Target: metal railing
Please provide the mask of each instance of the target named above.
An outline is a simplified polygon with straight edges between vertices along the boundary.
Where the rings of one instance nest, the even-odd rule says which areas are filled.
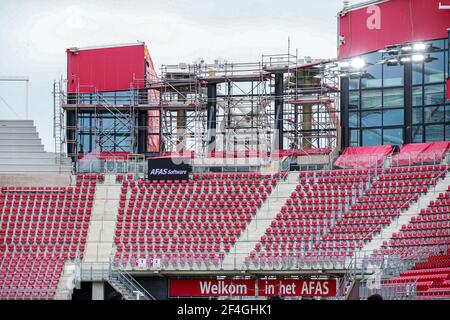
[[[109,277],[109,282],[113,282],[116,281],[122,285],[128,292],[127,292],[130,297],[136,295],[136,300],[156,300],[152,295],[129,274],[126,271],[109,269],[111,270]]]

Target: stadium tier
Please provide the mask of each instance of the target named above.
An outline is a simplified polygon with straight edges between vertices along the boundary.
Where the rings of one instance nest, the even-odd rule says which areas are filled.
[[[73,176],[71,185],[63,187],[2,186],[0,196],[0,299],[68,299],[77,282],[87,277],[83,270],[79,279],[76,271],[90,268],[89,279],[93,276],[96,267],[101,266],[99,281],[106,281],[128,298],[133,297],[130,282],[139,290],[131,275],[139,278],[151,272],[169,272],[177,277],[185,277],[194,271],[212,278],[226,273],[237,275],[241,272],[284,272],[314,275],[325,270],[339,274],[341,299],[355,279],[348,277],[356,269],[363,273],[367,272],[366,262],[398,259],[398,275],[391,274],[388,267],[384,268],[382,288],[400,286],[413,285],[416,298],[448,298],[448,261],[444,259],[450,243],[449,199],[450,191],[446,149],[438,156],[419,161],[420,155],[408,156],[408,164],[391,166],[395,157],[407,157],[403,152],[395,154],[391,151],[375,161],[366,161],[372,157],[365,148],[359,160],[351,154],[353,168],[273,172],[194,172],[179,180],[149,180],[146,176],[133,173],[117,174],[80,174]],[[360,163],[371,164],[363,170]],[[405,271],[415,265],[413,271]]]
[[[1,299],[51,299],[55,297],[64,266],[66,260],[83,259],[92,208],[95,195],[96,180],[78,177],[75,187],[8,187],[2,186],[0,196],[1,227],[0,232],[0,285]]]
[[[155,258],[162,260],[163,267],[175,266],[181,268],[195,264],[200,264],[219,266],[225,255],[257,213],[258,210],[281,178],[286,178],[285,174],[264,175],[260,173],[245,173],[193,174],[193,180],[168,182],[151,181],[123,181],[121,199],[119,206],[118,222],[114,242],[118,245],[113,263],[125,266],[129,265],[134,266],[140,258],[150,262]]]

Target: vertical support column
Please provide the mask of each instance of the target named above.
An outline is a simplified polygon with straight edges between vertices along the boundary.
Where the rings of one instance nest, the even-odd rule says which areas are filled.
[[[67,152],[68,156],[72,158],[72,161],[76,162],[75,155],[76,146],[75,145],[76,141],[75,132],[76,132],[75,127],[77,125],[75,121],[76,121],[75,112],[77,111],[69,110],[71,111],[67,111],[66,123],[67,131]]]
[[[186,120],[186,110],[181,110],[177,111],[177,120],[176,118],[177,124],[177,142],[176,147],[177,151],[182,151],[186,149]]]
[[[341,146],[342,150],[350,145],[349,124],[349,115],[348,111],[349,105],[349,77],[341,77],[341,93],[340,97],[341,115],[340,119],[341,127]]]
[[[93,282],[92,285],[92,300],[104,300],[104,283],[102,282]]]
[[[137,136],[138,134],[137,141],[137,145],[138,153],[141,154],[145,154],[146,150],[147,140],[148,131],[147,133],[147,124],[146,126],[147,120],[147,111],[138,111],[137,116],[138,114],[137,124],[138,122],[138,129]]]
[[[217,84],[208,84],[207,87],[207,124],[208,144],[209,142],[208,148],[208,152],[215,151],[216,147],[216,139],[217,117]]]
[[[412,143],[413,138],[412,135],[412,68],[412,64],[407,62],[404,66],[404,126],[404,130],[403,134],[404,144]]]
[[[274,143],[279,144],[274,148],[279,149],[283,149],[283,109],[284,99],[283,94],[284,88],[283,79],[284,81],[283,73],[276,73],[275,76],[275,136]],[[271,150],[274,151],[276,150]]]
[[[312,140],[312,105],[310,104],[306,104],[301,107],[303,107],[302,111],[303,115],[303,136],[302,147],[305,148],[312,148],[312,143],[311,138]]]

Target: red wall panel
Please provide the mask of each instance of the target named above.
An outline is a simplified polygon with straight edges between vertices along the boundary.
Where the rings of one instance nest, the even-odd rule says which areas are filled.
[[[446,98],[447,102],[450,102],[450,77],[448,80],[447,78],[446,85]]]
[[[379,26],[371,27],[375,12],[370,10],[369,7],[364,7],[348,12],[339,18],[339,35],[343,38],[344,44],[339,46],[338,58],[342,59],[381,49],[387,46],[409,42],[442,38],[447,38],[448,35],[447,30],[450,26],[450,10],[445,10],[439,9],[439,4],[450,4],[450,0],[391,0],[377,4],[379,8],[379,21]]]
[[[92,92],[96,89],[101,92],[112,91],[129,90],[131,82],[134,82],[134,87],[139,89],[144,87],[145,62],[144,45],[136,45],[106,48],[80,50],[74,53],[67,50],[68,64],[67,75],[69,92],[76,92],[79,84],[81,92]],[[138,79],[142,81],[134,81]]]

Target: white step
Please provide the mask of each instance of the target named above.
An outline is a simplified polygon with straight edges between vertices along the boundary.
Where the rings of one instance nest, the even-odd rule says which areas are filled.
[[[17,151],[19,152],[6,152],[0,153],[0,158],[6,159],[9,158],[19,158],[24,159],[28,158],[37,159],[54,159],[60,156],[55,153],[51,152],[36,151],[38,152],[21,152]]]
[[[33,173],[56,172],[70,172],[73,168],[70,166],[64,165],[60,167],[59,165],[34,164],[32,165],[28,164],[22,165],[16,164],[12,165],[8,165],[0,164],[0,173]]]
[[[29,139],[34,140],[39,139],[38,133],[36,132],[25,132],[21,131],[23,132],[10,132],[4,133],[6,132],[0,132],[0,140],[6,139],[17,140],[15,139],[21,140],[25,140]]]
[[[42,145],[30,144],[32,145],[0,145],[0,153],[5,152],[39,152],[39,151],[43,152],[44,150],[44,146]]]
[[[59,160],[54,157],[42,157],[38,158],[26,157],[22,157],[18,156],[14,157],[3,157],[3,154],[0,153],[0,165],[36,165],[34,164],[43,165],[59,165]],[[68,158],[63,158],[62,160],[62,164],[65,165],[71,165],[71,160]]]
[[[34,126],[34,124],[33,120],[0,120],[0,127],[3,126],[22,126],[27,127]]]
[[[6,138],[6,139],[1,136],[0,137],[0,146],[8,146],[10,145],[15,146],[30,145],[34,145],[38,146],[42,145],[41,139],[37,138],[31,139],[26,138],[22,139],[20,137],[16,138],[9,138],[11,139]]]
[[[36,127],[34,126],[0,126],[0,134],[5,133],[32,133],[37,132]]]

